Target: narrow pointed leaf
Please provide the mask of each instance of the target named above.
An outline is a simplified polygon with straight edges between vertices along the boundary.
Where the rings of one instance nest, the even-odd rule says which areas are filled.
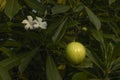
[[[92,62],[96,65],[103,71],[103,69],[101,65],[100,66],[101,62],[97,56],[98,55],[93,54],[95,55],[92,54],[90,50],[86,49],[87,51],[87,55]]]
[[[0,66],[2,66],[9,70],[10,69],[11,69],[17,65],[20,64],[20,60],[25,57],[23,56],[25,55],[18,55],[20,56],[16,56],[5,59],[1,61],[0,62]]]
[[[68,18],[64,18],[66,19],[63,19],[61,24],[59,26],[52,38],[52,39],[54,42],[59,41],[60,41],[64,34],[66,30],[66,28],[65,24]]]
[[[59,73],[53,60],[51,56],[48,55],[47,57],[46,64],[46,70],[47,80],[62,80],[62,79]]]
[[[100,31],[95,30],[91,30],[93,31],[91,32],[93,37],[99,42],[103,42],[102,43],[104,42],[103,35]]]
[[[22,73],[22,71],[24,71],[24,69],[27,64],[27,62],[29,62],[30,59],[31,59],[32,56],[35,54],[31,54],[31,55],[29,53],[32,53],[32,51],[31,52],[28,52],[20,55],[15,56],[8,58],[1,61],[0,61],[0,66],[2,66],[9,70],[9,69],[12,69],[13,67],[20,65],[20,69]],[[28,61],[25,61],[25,58],[27,58],[28,59]],[[28,58],[29,56],[30,58]],[[24,60],[25,62],[23,62]],[[24,68],[23,67],[24,67]]]
[[[91,22],[93,23],[97,30],[99,30],[101,27],[101,23],[99,19],[89,8],[85,6],[85,9]]]
[[[21,47],[23,45],[19,42],[14,40],[6,40],[2,45],[2,46],[9,47]]]
[[[101,45],[100,45],[103,52],[105,52],[106,48],[105,41],[104,43],[103,33],[101,31],[97,30],[92,30],[92,32],[91,32],[93,37],[98,41]]]
[[[24,72],[24,71],[27,67],[29,64],[29,63],[35,55],[36,54],[37,54],[38,49],[35,49],[29,53],[22,59],[21,58],[20,64],[18,68],[19,68],[19,72],[21,73]]]
[[[112,72],[116,71],[120,69],[120,57],[116,59],[112,65],[112,69],[111,67]]]
[[[0,51],[6,55],[6,56],[11,57],[15,54],[8,48],[4,47],[0,47]]]

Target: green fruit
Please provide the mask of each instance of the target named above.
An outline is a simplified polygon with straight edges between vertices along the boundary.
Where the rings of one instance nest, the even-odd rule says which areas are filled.
[[[87,31],[87,27],[82,27],[83,32],[84,31]]]
[[[59,4],[64,4],[62,5],[66,4],[66,0],[57,0],[58,5]]]
[[[80,44],[82,43],[76,42],[72,42],[68,44],[67,47],[66,51],[68,60],[74,64],[80,64],[84,59],[86,55],[86,50],[84,46],[85,45]]]
[[[0,0],[0,12],[4,9],[6,4],[6,0]]]

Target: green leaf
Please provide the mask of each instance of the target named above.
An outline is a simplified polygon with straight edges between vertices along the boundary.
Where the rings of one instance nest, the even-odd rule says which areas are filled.
[[[103,43],[104,41],[103,35],[102,32],[101,32],[97,30],[94,30],[94,28],[91,32],[93,37],[99,42]]]
[[[117,0],[107,0],[109,1],[109,5],[110,5],[116,1]]]
[[[9,26],[8,28],[8,23],[4,22],[6,23],[0,23],[0,33],[4,32],[7,33],[5,32],[10,32],[11,30]]]
[[[5,47],[0,47],[0,51],[2,52],[9,57],[12,57],[14,54],[11,50]]]
[[[80,3],[79,3],[74,7],[73,8],[73,12],[79,12],[84,9],[84,6]]]
[[[18,55],[20,56],[16,56],[5,59],[1,61],[0,62],[0,66],[2,66],[9,70],[10,69],[11,69],[20,63],[20,60],[26,56],[23,55]]]
[[[22,59],[21,58],[20,64],[18,68],[19,68],[19,72],[21,73],[24,72],[24,71],[27,67],[30,62],[35,55],[37,54],[38,48],[35,49],[29,53]]]
[[[106,59],[110,62],[114,61],[113,60],[113,56],[114,54],[113,53],[114,47],[112,43],[110,42],[105,45],[107,45],[106,48],[106,52],[107,58]]]
[[[87,76],[84,72],[80,72],[75,74],[74,74],[72,78],[72,80],[88,80]]]
[[[104,41],[103,34],[101,31],[97,30],[95,30],[93,29],[91,33],[92,33],[92,35],[100,44],[100,46],[103,52],[104,53],[106,49],[106,46]]]
[[[12,80],[9,73],[8,74],[8,70],[1,66],[0,67],[0,80]]]
[[[114,74],[114,71],[116,71],[120,69],[120,57],[115,60],[114,61],[111,66],[112,66],[111,69],[111,70]]]
[[[72,28],[78,25],[79,23],[79,21],[75,20],[68,20],[67,22],[67,26],[69,26],[69,28]]]
[[[60,41],[64,34],[66,30],[66,28],[65,24],[68,18],[66,16],[66,18],[62,20],[62,22],[59,26],[52,38],[52,39],[54,42],[59,41]]]
[[[83,62],[81,62],[81,64],[77,66],[74,66],[79,69],[80,68],[92,68],[93,66],[92,62],[89,60],[91,59],[85,58]]]
[[[86,48],[87,52],[87,55],[90,60],[96,65],[103,71],[104,71],[101,65],[102,63],[98,56],[94,54],[93,55],[93,51],[91,54],[91,51],[87,49]]]
[[[5,13],[10,19],[11,20],[18,12],[21,8],[21,7],[18,2],[18,0],[7,0],[7,3],[5,9]]]
[[[91,22],[95,25],[95,26],[98,31],[101,27],[101,23],[99,19],[89,8],[85,6],[85,9]]]
[[[8,40],[3,43],[2,46],[9,47],[18,47],[18,48],[22,46],[23,45],[19,42],[11,39],[12,40]]]
[[[104,38],[110,39],[117,43],[118,42],[120,42],[120,38],[118,38],[113,34],[103,34]]]
[[[70,8],[70,6],[66,5],[57,5],[52,8],[52,12],[53,14],[57,14],[67,12]]]
[[[46,70],[47,80],[62,80],[62,79],[59,73],[53,60],[51,56],[49,55],[47,56],[46,65]]]
[[[120,56],[120,42],[116,44],[113,50],[114,57]]]
[[[2,66],[9,70],[10,69],[11,69],[16,66],[19,65],[19,71],[22,73],[26,68],[33,57],[37,52],[38,50],[38,48],[34,49],[33,51],[27,52],[21,55],[14,56],[3,60],[1,61],[0,62],[0,66]]]
[[[117,24],[117,22],[116,24],[113,20],[112,22],[108,22],[109,27],[110,27],[117,37],[119,37],[120,33],[120,30]]]
[[[27,5],[34,10],[35,10],[41,14],[45,13],[44,12],[44,8],[42,4],[39,4],[41,3],[36,0],[24,0]]]

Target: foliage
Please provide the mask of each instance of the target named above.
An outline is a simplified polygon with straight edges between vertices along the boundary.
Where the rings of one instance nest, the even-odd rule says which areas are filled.
[[[120,34],[119,22],[120,18],[119,12],[120,2],[119,0],[0,0],[0,56],[0,80],[119,80],[120,78]],[[69,62],[66,58],[66,47],[68,43],[73,42],[71,41],[76,41],[80,42],[85,45],[87,51],[87,55],[84,61],[79,65],[74,65]],[[41,28],[30,30],[25,30],[24,27],[25,25],[21,23],[29,14],[34,18],[37,16],[41,17],[45,21],[47,21],[47,29],[41,29]]]

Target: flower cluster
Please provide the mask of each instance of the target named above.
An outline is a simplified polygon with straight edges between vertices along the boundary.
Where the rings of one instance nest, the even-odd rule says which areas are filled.
[[[24,24],[25,24],[25,28],[26,30],[30,29],[34,29],[38,28],[45,29],[47,28],[47,22],[42,20],[43,19],[39,17],[35,17],[37,18],[33,20],[33,17],[31,16],[27,16],[27,19],[25,19],[21,22]]]

